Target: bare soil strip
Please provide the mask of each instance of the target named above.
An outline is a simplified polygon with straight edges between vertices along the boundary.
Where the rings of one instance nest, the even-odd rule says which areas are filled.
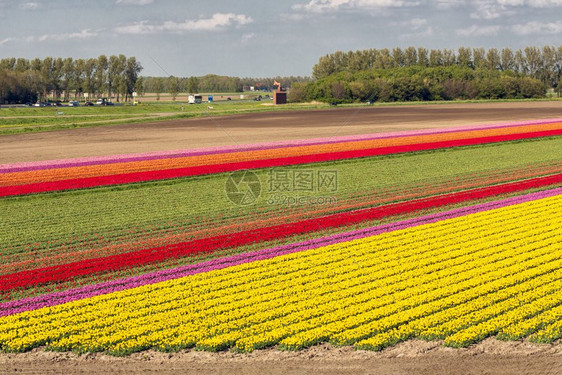
[[[41,133],[34,133],[0,136],[0,164],[79,157],[181,149],[311,138],[349,135],[429,128],[440,128],[472,124],[482,124],[552,118],[562,118],[562,101],[543,102],[479,103],[377,107],[339,108],[320,110],[271,112],[129,124],[65,130]]]
[[[102,354],[77,355],[70,353],[60,353],[46,352],[40,349],[24,354],[0,354],[0,372],[20,374],[197,374],[277,374],[281,375],[302,374],[372,374],[382,375],[411,374],[464,374],[548,374],[557,375],[562,373],[562,348],[561,344],[543,345],[526,342],[504,342],[491,338],[465,349],[453,349],[444,347],[438,342],[409,341],[380,352],[356,351],[350,348],[335,348],[325,344],[297,352],[288,352],[275,349],[261,350],[248,354],[229,352],[214,353],[191,351],[169,354],[152,351],[138,353],[126,358],[113,357]]]

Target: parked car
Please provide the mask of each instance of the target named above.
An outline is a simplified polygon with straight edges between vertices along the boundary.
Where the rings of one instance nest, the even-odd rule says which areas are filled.
[[[77,107],[79,106],[79,102],[77,101],[70,101],[68,104],[68,106],[73,107]]]
[[[94,103],[90,101],[88,101],[84,103],[84,106],[94,106]]]
[[[101,98],[97,100],[96,105],[106,106],[110,106],[114,105],[114,103],[110,101],[106,98]]]

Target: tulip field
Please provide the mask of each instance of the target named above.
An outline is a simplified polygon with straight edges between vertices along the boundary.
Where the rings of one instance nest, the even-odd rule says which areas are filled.
[[[467,347],[489,337],[559,345],[562,334],[562,119],[333,137],[257,144],[42,161],[0,165],[0,351],[25,352],[37,348],[54,351],[101,352],[122,356],[148,349],[173,352],[185,349],[249,352],[274,346],[280,350],[299,350],[323,343],[377,351],[411,339],[436,341],[453,348]]]

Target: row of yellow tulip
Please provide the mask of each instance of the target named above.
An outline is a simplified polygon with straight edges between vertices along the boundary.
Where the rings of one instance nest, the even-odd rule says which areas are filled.
[[[465,345],[497,332],[523,332],[525,336],[552,326],[561,303],[562,255],[559,244],[562,237],[562,195],[516,205],[277,257],[104,295],[0,318],[0,345],[4,350],[21,351],[44,345],[54,350],[105,351],[123,354],[151,347],[168,350],[194,346],[207,350],[218,350],[231,347],[246,351],[277,344],[294,350],[323,341],[376,349],[410,337],[442,337],[451,346]]]
[[[266,268],[260,267],[260,263],[250,263],[228,270],[231,272],[216,272],[212,274],[212,278],[202,277],[210,274],[192,276],[190,280],[198,279],[197,285],[199,293],[206,293],[207,300],[215,300],[217,304],[224,305],[226,296],[238,297],[236,293],[230,293],[230,288],[235,288],[244,285],[244,281],[239,276],[246,272],[246,280],[250,281],[247,276],[250,271],[254,281],[259,282],[255,287],[263,288],[271,284],[270,278],[271,274]],[[271,259],[268,264],[277,267],[276,284],[279,290],[284,290],[290,280],[294,280],[295,273],[302,277],[306,276],[306,272],[315,272],[315,268],[310,268],[310,263],[307,259],[317,255],[324,249],[317,249],[300,254],[299,258],[303,261],[296,267],[292,264],[292,272],[285,271],[285,277],[281,276],[281,264],[289,265],[287,261],[289,257],[283,257]],[[379,250],[378,255],[380,260],[396,251],[389,246],[399,233],[387,233],[385,240],[380,235],[375,244]],[[140,302],[147,297],[145,288],[137,288],[128,293],[127,297],[121,300],[125,304],[133,300]],[[72,305],[75,313],[79,307],[81,312],[86,310],[90,304],[89,299]],[[314,265],[319,266],[329,263],[334,268],[339,264],[319,257],[320,262]],[[475,231],[485,225],[485,220],[474,221],[472,231]],[[414,256],[425,258],[432,258],[439,249]],[[163,283],[154,285],[149,289],[154,292],[166,288],[167,284]],[[331,246],[332,250],[344,252],[347,244],[343,243],[337,246]],[[115,300],[112,295],[104,299],[105,303],[110,304]],[[436,229],[433,233],[437,241],[441,233]],[[40,323],[45,324],[52,319],[46,316]],[[418,231],[422,228],[412,228],[411,232],[412,236]],[[193,301],[183,299],[180,303],[187,304]],[[195,284],[181,284],[186,289]],[[406,253],[402,258],[406,259],[413,254]],[[361,256],[356,248],[355,257]],[[19,319],[26,319],[25,313]],[[448,242],[441,242],[442,247]],[[448,241],[456,241],[451,237]],[[4,331],[0,325],[0,332]],[[37,326],[31,325],[31,329]],[[191,291],[196,290],[192,287]],[[387,264],[385,268],[389,268]]]
[[[379,350],[385,347],[412,337],[420,337],[424,339],[434,339],[441,338],[446,339],[445,343],[452,346],[465,346],[489,335],[499,331],[499,325],[506,327],[515,321],[517,325],[527,321],[521,320],[536,311],[548,309],[559,304],[560,300],[556,298],[556,292],[562,288],[562,276],[551,272],[522,283],[477,298],[471,301],[413,321],[398,327],[379,333],[372,337],[358,342],[356,346],[365,349],[372,349]],[[516,307],[525,308],[528,315],[515,316],[514,313],[520,313]],[[498,324],[490,330],[494,321]]]
[[[562,304],[558,304],[557,306],[551,309],[544,310],[531,318],[511,324],[507,327],[503,328],[501,332],[498,336],[499,339],[510,340],[515,340],[527,336],[531,333],[537,331],[541,328],[554,323],[562,321]],[[559,335],[562,335],[562,330],[558,330]],[[540,331],[536,333],[540,335]]]
[[[553,322],[547,324],[541,329],[537,331],[537,332],[530,336],[530,340],[535,342],[548,343],[558,340],[562,338],[562,315],[560,309],[558,308]],[[547,317],[551,319],[551,316]]]

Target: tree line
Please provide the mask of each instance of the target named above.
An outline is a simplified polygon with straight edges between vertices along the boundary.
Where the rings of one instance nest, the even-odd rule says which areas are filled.
[[[128,100],[132,97],[132,93],[139,87],[139,75],[142,70],[142,65],[133,57],[127,57],[121,54],[112,56],[101,55],[97,58],[81,59],[48,57],[43,59],[36,58],[31,60],[20,58],[8,58],[0,59],[0,103],[17,103],[34,102],[38,100],[45,101],[48,97],[59,98],[65,100],[80,98],[86,94],[90,97],[115,97],[117,101]]]
[[[174,76],[164,77],[142,77],[143,81],[142,93],[148,92],[156,94],[158,99],[161,93],[169,93],[174,99],[181,93],[195,94],[200,92],[209,93],[230,93],[248,91],[252,86],[256,90],[272,91],[274,87],[274,80],[280,82],[285,86],[290,88],[292,84],[312,81],[309,77],[296,76],[264,78],[241,78],[237,77],[209,74],[204,76],[178,77]]]
[[[541,48],[532,46],[514,51],[510,48],[492,49],[460,47],[457,51],[409,47],[405,49],[398,48],[388,49],[371,49],[344,53],[340,51],[321,57],[313,69],[314,82],[294,85],[288,98],[293,101],[303,101],[318,100],[338,103],[364,100],[375,101],[439,100],[460,99],[528,98],[545,96],[547,88],[562,90],[562,47],[546,46]]]
[[[503,72],[485,69],[473,69],[459,66],[431,67],[414,66],[410,67],[365,70],[357,72],[340,72],[306,84],[294,84],[289,93],[289,100],[295,102],[304,102],[316,100],[332,103],[373,102],[423,101],[469,99],[508,99],[537,98],[545,96],[545,87],[542,82],[534,78],[522,76],[510,71]]]
[[[405,49],[398,48],[388,49],[373,49],[344,52],[340,51],[321,57],[318,62],[313,68],[313,79],[320,79],[342,71],[356,72],[371,69],[384,69],[417,66],[428,67],[451,66],[455,65],[475,69],[483,69],[505,71],[511,71],[540,80],[549,87],[555,87],[562,77],[562,46],[545,46],[541,48],[533,46],[529,46],[523,49],[513,50],[509,48],[498,49],[494,48],[489,49],[461,47],[456,51],[448,49],[432,49],[409,47]]]

